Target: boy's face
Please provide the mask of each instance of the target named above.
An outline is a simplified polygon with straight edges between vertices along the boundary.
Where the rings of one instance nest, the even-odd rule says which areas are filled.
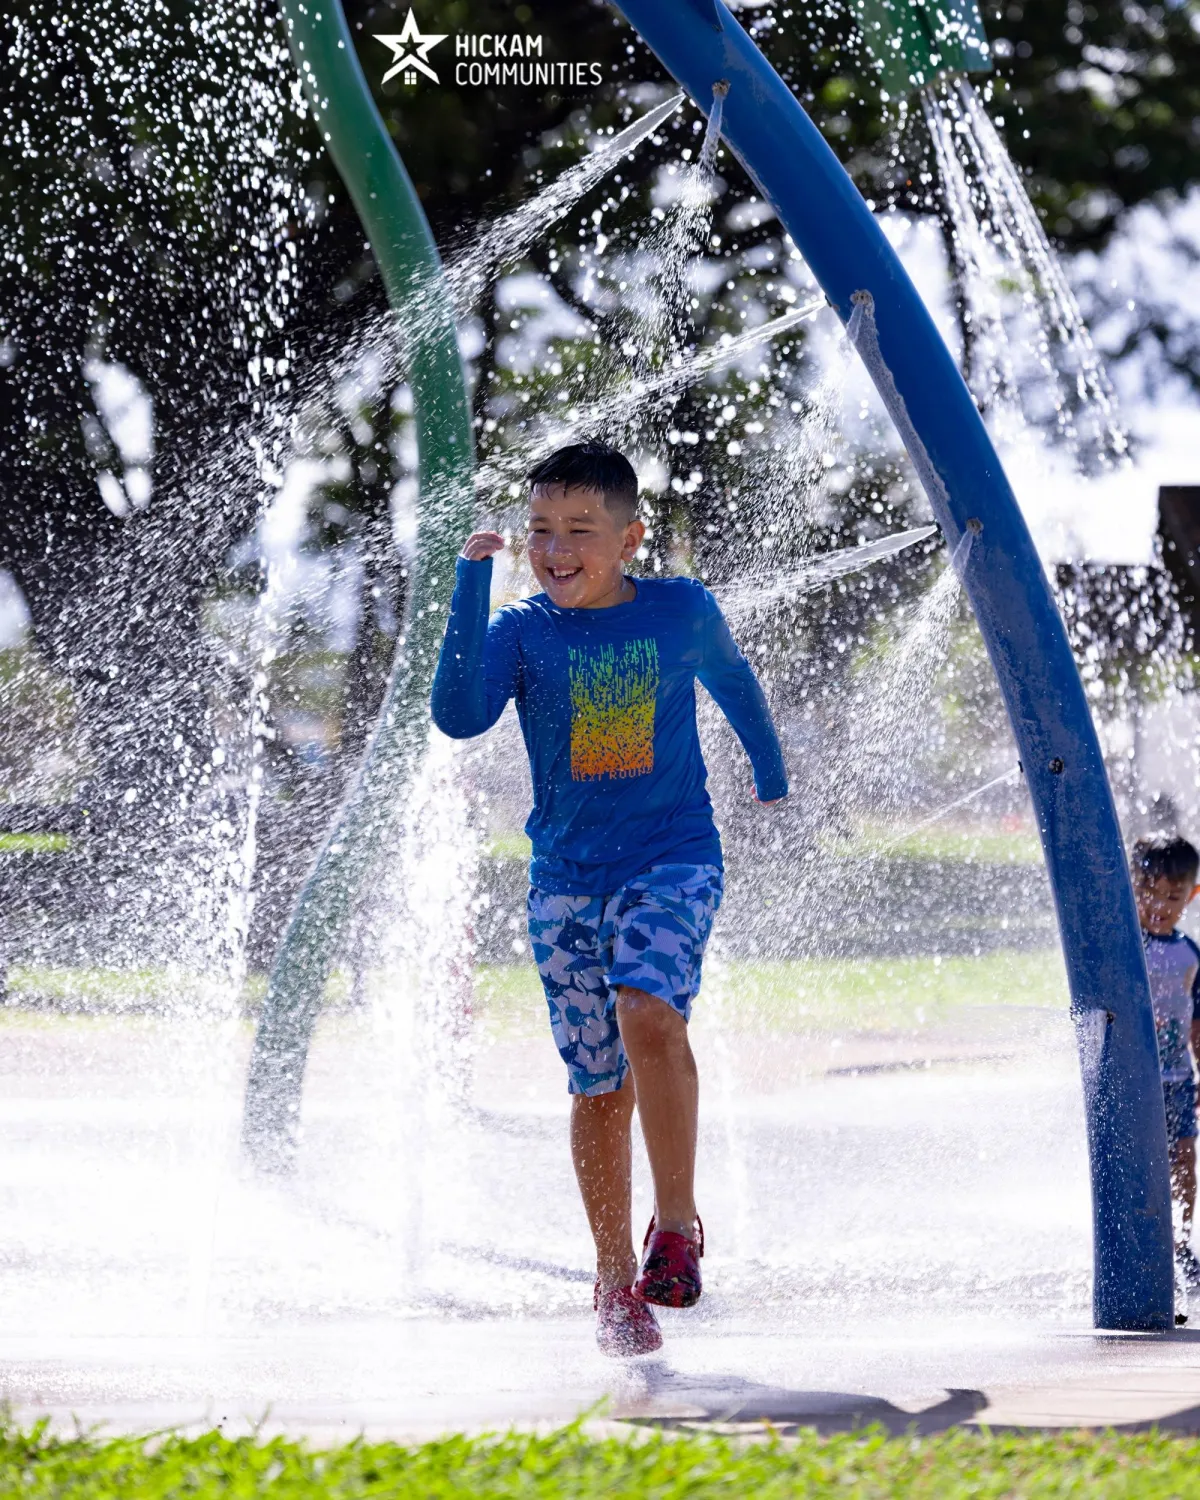
[[[637,519],[625,524],[606,505],[602,491],[557,485],[538,486],[531,492],[527,543],[528,559],[539,584],[554,604],[563,608],[595,608],[618,603],[624,589],[624,565],[632,560],[645,534],[645,525]]]
[[[1133,873],[1133,885],[1140,926],[1153,935],[1167,936],[1174,930],[1185,908],[1200,889],[1192,880],[1162,876],[1152,878],[1144,871],[1136,869]]]

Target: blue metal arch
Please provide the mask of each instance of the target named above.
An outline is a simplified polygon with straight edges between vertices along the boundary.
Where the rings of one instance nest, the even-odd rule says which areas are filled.
[[[844,323],[858,304],[864,310],[852,332],[928,492],[933,511],[951,546],[972,535],[964,582],[1006,704],[1032,796],[1058,916],[1082,1065],[1092,1182],[1095,1265],[1093,1311],[1098,1328],[1154,1330],[1173,1326],[1172,1227],[1165,1124],[1149,987],[1125,855],[1099,744],[1061,619],[1021,512],[969,392],[919,296],[862,197],[797,100],[720,0],[617,0],[621,10],[670,71],[707,113],[717,81],[729,82],[721,133],[767,197]]]

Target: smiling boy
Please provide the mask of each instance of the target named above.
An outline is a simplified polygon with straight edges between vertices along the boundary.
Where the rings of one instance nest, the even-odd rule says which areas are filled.
[[[1175,1248],[1176,1262],[1190,1292],[1200,1291],[1200,1264],[1191,1246],[1196,1193],[1196,1086],[1192,1059],[1200,1054],[1200,948],[1176,927],[1185,909],[1197,893],[1200,855],[1191,843],[1177,836],[1136,840],[1131,853],[1131,874],[1150,983],[1162,1080],[1173,1197],[1181,1207],[1181,1237]]]
[[[527,552],[541,593],[489,614],[491,559],[505,544],[497,532],[473,534],[458,561],[454,598],[432,694],[433,720],[446,734],[462,738],[484,733],[514,698],[533,774],[534,808],[526,826],[533,847],[527,920],[555,1040],[569,1075],[571,1155],[597,1253],[597,1340],[609,1355],[642,1354],[662,1346],[652,1304],[689,1307],[700,1298],[703,1237],[693,1198],[699,1082],[686,1031],[707,941],[723,890],[723,864],[696,727],[695,681],[700,680],[725,713],[750,758],[758,801],[772,804],[788,794],[782,754],[762,689],[734,642],[713,595],[688,578],[631,578],[626,572],[646,533],[637,515],[637,477],[623,454],[594,441],[561,449],[531,470]],[[631,1123],[635,1097],[654,1185],[655,1209],[639,1269],[631,1231]]]

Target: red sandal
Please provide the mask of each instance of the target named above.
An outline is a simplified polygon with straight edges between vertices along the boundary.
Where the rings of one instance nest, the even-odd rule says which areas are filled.
[[[695,1305],[702,1293],[702,1279],[699,1261],[704,1252],[703,1222],[696,1216],[696,1237],[656,1229],[656,1220],[652,1218],[644,1241],[642,1266],[632,1288],[634,1296],[646,1302],[674,1308],[686,1308]]]
[[[594,1306],[597,1314],[596,1339],[601,1353],[614,1357],[631,1357],[656,1352],[663,1344],[662,1335],[652,1309],[635,1296],[631,1287],[621,1287],[602,1292],[597,1281],[594,1292]]]

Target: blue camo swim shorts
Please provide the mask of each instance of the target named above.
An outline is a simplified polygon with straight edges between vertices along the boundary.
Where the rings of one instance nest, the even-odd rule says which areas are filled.
[[[615,990],[624,985],[662,998],[687,1020],[700,985],[703,954],[723,892],[723,873],[714,865],[655,865],[610,896],[565,895],[529,890],[528,923],[533,952],[547,997],[554,1040],[569,1072],[569,1092],[595,1096],[620,1089],[629,1070],[615,1015]]]

